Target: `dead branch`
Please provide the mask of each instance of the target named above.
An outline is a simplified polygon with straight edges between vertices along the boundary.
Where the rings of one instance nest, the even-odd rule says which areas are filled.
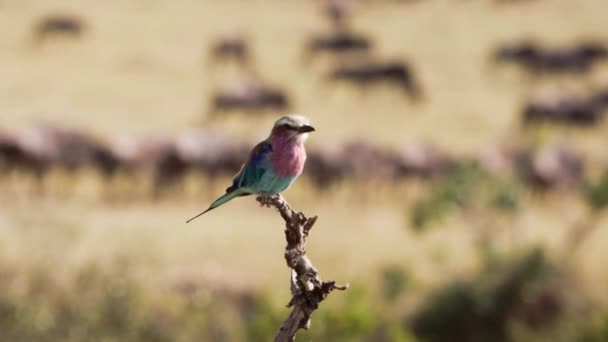
[[[337,285],[335,281],[322,281],[316,269],[306,254],[306,240],[318,216],[308,218],[303,213],[293,211],[289,204],[279,195],[268,198],[257,197],[257,201],[263,205],[276,207],[285,222],[285,233],[287,244],[284,256],[287,264],[291,271],[290,287],[292,298],[286,307],[293,307],[291,314],[283,323],[275,338],[275,342],[294,341],[297,330],[309,328],[311,323],[311,315],[318,308],[320,303],[334,290],[346,290],[349,285],[343,286]]]

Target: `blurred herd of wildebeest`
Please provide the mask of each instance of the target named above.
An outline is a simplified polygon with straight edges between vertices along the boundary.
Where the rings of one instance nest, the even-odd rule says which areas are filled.
[[[106,145],[83,133],[48,125],[40,125],[15,134],[3,133],[0,137],[0,150],[3,172],[17,171],[27,173],[39,180],[50,170],[57,168],[72,172],[84,169],[94,169],[107,179],[120,172],[128,175],[147,174],[153,177],[155,190],[161,190],[178,181],[188,172],[196,172],[212,178],[234,174],[247,157],[249,146],[235,143],[218,132],[204,130],[191,132],[174,137],[159,137],[123,139]],[[333,150],[313,150],[308,152],[307,169],[306,173],[320,190],[343,180],[354,180],[358,181],[375,180],[393,181],[414,177],[424,179],[432,179],[444,175],[460,163],[474,163],[487,172],[508,174],[514,171],[528,184],[541,190],[570,187],[582,184],[584,173],[584,158],[565,144],[554,144],[532,151],[516,146],[484,150],[472,158],[455,158],[429,145],[409,145],[400,150],[380,147],[363,140],[353,141]]]
[[[177,136],[132,137],[115,141],[108,141],[85,132],[52,124],[42,124],[18,131],[0,130],[0,166],[3,174],[13,171],[26,173],[39,180],[50,170],[58,168],[72,172],[84,168],[94,169],[108,179],[121,172],[132,175],[144,172],[153,176],[155,190],[161,190],[177,182],[190,171],[213,177],[234,174],[246,158],[249,145],[213,129],[193,130]],[[515,141],[509,145],[489,147],[472,156],[453,156],[428,144],[406,146],[400,149],[378,146],[364,138],[358,138],[338,147],[310,150],[306,173],[320,189],[343,180],[392,180],[413,177],[432,179],[444,174],[459,163],[472,162],[490,172],[513,172],[527,183],[542,190],[580,185],[584,175],[585,160],[581,154],[564,143],[538,147]],[[327,32],[311,36],[302,48],[302,63],[307,65],[320,55],[332,56],[334,64],[322,77],[325,82],[344,82],[367,92],[380,91],[372,88],[380,84],[389,85],[406,96],[413,105],[433,98],[433,89],[428,89],[416,78],[416,70],[433,66],[398,58],[378,58],[374,52],[374,41],[364,33],[354,29],[350,23],[350,0],[324,1],[323,12],[330,24]],[[218,88],[210,94],[209,107],[204,115],[206,122],[216,121],[227,115],[279,115],[293,110],[288,87],[265,82],[256,68],[250,40],[245,32],[232,32],[217,37],[212,45],[207,47],[207,63],[219,70],[229,63],[241,70],[241,80]],[[495,49],[487,52],[487,59],[492,68],[503,68],[507,64],[513,65],[530,78],[583,78],[599,64],[608,62],[608,44],[599,38],[584,40],[549,48],[531,39],[496,43]],[[585,128],[599,124],[608,109],[608,88],[596,88],[586,93],[536,94],[520,110],[521,129],[542,125],[559,125]],[[76,41],[87,38],[88,25],[82,18],[71,14],[48,14],[34,24],[30,37],[35,45],[50,44],[59,36]]]

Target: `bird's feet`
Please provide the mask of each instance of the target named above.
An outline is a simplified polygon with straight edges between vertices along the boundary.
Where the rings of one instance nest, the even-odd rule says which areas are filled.
[[[273,200],[280,197],[280,195],[276,194],[278,195],[261,195],[256,198],[256,199],[260,204],[260,206],[265,207],[271,207],[272,205]]]

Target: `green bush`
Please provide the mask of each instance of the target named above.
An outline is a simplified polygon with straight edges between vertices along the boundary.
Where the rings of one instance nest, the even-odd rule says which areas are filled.
[[[462,163],[455,167],[437,183],[433,185],[428,195],[415,202],[411,210],[411,226],[418,230],[425,228],[428,224],[439,220],[454,209],[475,206],[488,210],[510,213],[518,209],[519,197],[519,185],[512,180],[492,175],[482,170],[473,163]]]
[[[553,321],[559,314],[562,307],[562,299],[560,293],[556,290],[552,281],[555,275],[555,269],[546,259],[541,249],[535,249],[517,258],[497,261],[487,264],[480,273],[468,280],[460,280],[452,282],[430,295],[419,310],[406,321],[418,337],[425,341],[502,341],[509,340],[509,324],[514,320],[519,320],[533,328],[540,328]]]
[[[586,199],[589,204],[593,209],[598,210],[603,208],[608,205],[608,172],[605,172],[597,182],[587,184],[585,194]]]
[[[388,302],[392,302],[398,298],[406,289],[409,280],[408,273],[401,266],[397,265],[391,265],[384,267],[381,271],[381,283],[383,298]]]

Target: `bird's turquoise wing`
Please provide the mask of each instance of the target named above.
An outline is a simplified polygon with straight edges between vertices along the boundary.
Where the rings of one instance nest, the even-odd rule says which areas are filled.
[[[213,202],[208,209],[188,220],[189,222],[211,210],[220,206],[237,197],[249,195],[258,191],[260,182],[266,173],[269,172],[268,167],[268,157],[272,150],[272,146],[268,141],[263,141],[254,147],[247,162],[243,165],[239,173],[234,177],[232,185],[226,189],[226,193]]]
[[[234,177],[232,186],[227,189],[227,192],[240,188],[256,188],[255,184],[258,184],[267,170],[268,164],[268,157],[272,150],[272,145],[267,141],[263,141],[254,147],[247,162],[243,166],[238,174]]]

